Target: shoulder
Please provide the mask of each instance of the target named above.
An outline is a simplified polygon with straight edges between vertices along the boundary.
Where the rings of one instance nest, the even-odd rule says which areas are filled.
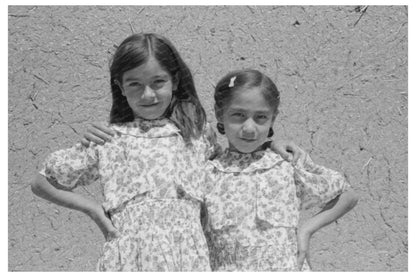
[[[294,166],[295,169],[298,170],[302,170],[313,173],[318,174],[322,174],[326,169],[326,168],[322,166],[315,163],[312,159],[309,154],[305,152],[297,161]]]
[[[276,172],[276,170],[279,172],[293,172],[293,168],[292,164],[285,160],[280,154],[276,153],[270,149],[266,149],[263,156],[255,165],[254,169],[261,171],[270,171]]]
[[[217,144],[217,136],[215,131],[211,123],[207,122],[204,127],[203,129],[202,136],[206,143],[210,145],[214,145]]]
[[[206,135],[208,137],[212,137],[212,136],[216,137],[215,129],[214,128],[212,123],[211,122],[207,122],[204,127],[203,129],[204,135]]]
[[[227,150],[213,160],[209,162],[213,172],[236,173],[252,173],[260,171],[265,171],[276,168],[282,168],[282,166],[287,167],[291,165],[278,154],[274,152],[269,149],[265,149],[267,150],[257,152],[252,154],[237,154],[231,153]]]
[[[206,161],[207,160],[212,160],[216,157],[220,155],[222,153],[222,149],[221,145],[217,142],[217,136],[215,131],[210,123],[206,123],[203,129],[203,131],[199,139],[197,140],[199,147],[198,149],[203,151],[205,156]]]
[[[88,147],[83,146],[81,143],[77,143],[71,147],[57,150],[53,152],[48,155],[50,157],[55,157],[71,159],[75,159],[83,155],[92,153],[96,150],[97,146],[95,143],[90,143],[92,144]]]

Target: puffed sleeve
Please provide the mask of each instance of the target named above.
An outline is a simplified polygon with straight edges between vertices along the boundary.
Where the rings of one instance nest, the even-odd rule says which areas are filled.
[[[347,190],[350,186],[343,174],[327,168],[314,164],[314,163],[308,154],[299,159],[294,168],[294,177],[301,200],[301,207],[306,209],[315,206],[323,207],[327,203],[335,198],[342,193]]]
[[[71,189],[76,187],[78,185],[85,185],[94,181],[99,177],[98,168],[98,151],[94,144],[87,148],[77,143],[74,147],[57,151],[49,155],[46,159],[40,172],[40,174],[48,178],[50,178],[56,181],[61,185]]]

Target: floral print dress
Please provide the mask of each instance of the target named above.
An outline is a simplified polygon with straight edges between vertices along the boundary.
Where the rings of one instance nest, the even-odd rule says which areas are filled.
[[[47,159],[41,174],[71,188],[80,185],[85,185],[98,179],[103,188],[104,198],[103,209],[109,214],[113,224],[122,236],[106,241],[96,269],[102,271],[210,271],[208,250],[200,220],[200,211],[202,196],[201,168],[205,161],[205,157],[210,150],[206,139],[193,140],[193,148],[186,147],[177,127],[168,119],[147,121],[143,120],[112,126],[118,135],[111,141],[102,146],[94,144],[87,149],[79,144],[71,148],[52,153]]]
[[[271,150],[268,149],[247,154],[238,153],[227,150],[219,158],[209,162],[207,180],[208,190],[205,201],[207,218],[205,227],[210,252],[211,266],[213,271],[297,271],[297,229],[301,207],[307,208],[316,205],[323,205],[337,196],[349,187],[344,177],[337,172],[314,164],[308,155],[293,166]],[[311,269],[306,262],[301,270],[306,271]]]

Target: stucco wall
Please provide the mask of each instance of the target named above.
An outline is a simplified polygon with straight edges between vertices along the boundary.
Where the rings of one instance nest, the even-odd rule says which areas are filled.
[[[282,92],[281,111],[275,127],[276,136],[292,140],[309,152],[316,162],[347,174],[360,199],[358,206],[338,222],[323,229],[314,236],[311,247],[314,270],[329,271],[406,271],[408,267],[407,201],[407,124],[408,120],[407,83],[408,19],[406,6],[370,6],[366,9],[353,6],[197,7],[111,7],[55,7],[9,6],[9,104],[8,215],[9,271],[90,271],[94,269],[104,239],[95,224],[81,213],[56,206],[34,196],[28,184],[46,155],[52,151],[73,145],[85,131],[88,123],[108,119],[110,104],[108,61],[117,44],[134,31],[157,32],[170,38],[192,70],[200,97],[209,116],[213,120],[213,84],[230,69],[254,67],[271,76]],[[78,191],[100,200],[101,191],[97,183]]]

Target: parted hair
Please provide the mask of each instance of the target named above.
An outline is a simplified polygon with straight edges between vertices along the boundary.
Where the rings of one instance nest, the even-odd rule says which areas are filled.
[[[216,84],[214,97],[216,109],[221,113],[230,103],[235,93],[242,89],[248,89],[256,87],[259,87],[265,98],[272,108],[275,115],[277,115],[280,102],[280,93],[273,81],[267,76],[258,70],[252,69],[245,69],[239,70],[232,71],[227,74]]]
[[[111,87],[112,95],[112,105],[110,115],[110,123],[120,123],[129,122],[134,120],[134,114],[120,88],[117,83],[122,84],[122,78],[124,73],[139,66],[146,63],[150,57],[154,57],[163,69],[167,71],[173,79],[177,80],[178,84],[177,89],[172,92],[172,99],[170,104],[165,113],[165,117],[169,118],[180,130],[183,138],[185,142],[190,143],[192,138],[198,138],[202,135],[206,121],[206,114],[197,95],[192,75],[188,67],[182,59],[173,44],[166,38],[160,35],[152,33],[141,33],[132,35],[127,38],[119,45],[110,62]]]

